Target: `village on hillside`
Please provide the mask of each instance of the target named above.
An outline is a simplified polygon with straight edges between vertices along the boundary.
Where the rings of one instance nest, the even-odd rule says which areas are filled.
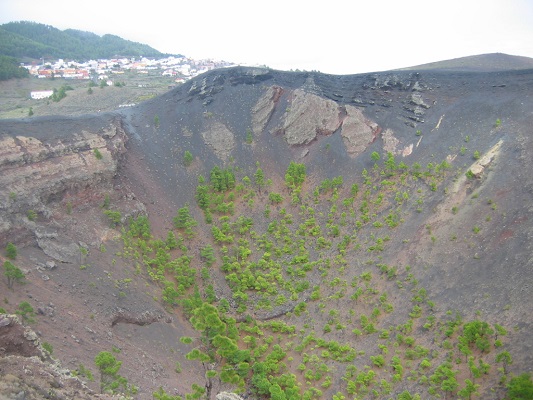
[[[204,60],[195,60],[191,58],[170,56],[165,58],[158,59],[148,58],[123,58],[91,60],[85,62],[67,61],[62,59],[52,62],[35,63],[30,65],[25,64],[21,65],[28,70],[31,75],[40,78],[60,77],[70,79],[90,79],[95,76],[99,79],[108,79],[109,74],[120,74],[128,70],[133,70],[139,73],[146,73],[150,70],[160,71],[162,76],[173,76],[177,77],[179,81],[184,81],[212,69],[233,66],[234,64],[229,62],[210,59]]]
[[[128,71],[133,71],[139,74],[152,74],[173,77],[176,84],[180,84],[198,75],[213,69],[229,67],[235,65],[229,62],[210,59],[204,60],[199,60],[183,57],[170,56],[161,59],[147,58],[121,58],[90,60],[85,62],[67,61],[61,59],[45,62],[43,58],[40,63],[22,64],[29,72],[31,76],[42,79],[60,78],[69,79],[81,79],[97,81],[105,81],[107,85],[112,85],[120,80],[120,75]],[[42,99],[52,96],[53,90],[31,92],[31,99]]]

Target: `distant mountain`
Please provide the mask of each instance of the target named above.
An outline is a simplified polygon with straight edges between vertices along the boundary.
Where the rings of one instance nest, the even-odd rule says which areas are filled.
[[[436,69],[451,71],[469,71],[484,72],[510,70],[514,70],[533,69],[533,58],[510,55],[502,53],[492,53],[463,57],[424,64],[400,69],[401,70],[438,70]]]
[[[43,57],[48,58],[59,58],[81,60],[104,58],[111,58],[119,56],[130,57],[159,57],[167,55],[147,45],[123,39],[117,36],[108,34],[100,36],[90,32],[68,29],[62,31],[52,26],[28,21],[6,23],[0,26],[0,54],[13,57],[39,59]]]

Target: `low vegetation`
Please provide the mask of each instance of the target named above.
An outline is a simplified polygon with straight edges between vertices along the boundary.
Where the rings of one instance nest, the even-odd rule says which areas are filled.
[[[386,265],[380,256],[394,239],[395,231],[406,219],[416,215],[436,191],[442,191],[453,174],[448,162],[406,165],[389,153],[382,157],[377,153],[371,157],[375,165],[371,170],[362,169],[360,177],[333,177],[313,185],[307,181],[306,165],[292,162],[287,166],[283,188],[275,187],[265,171],[258,165],[252,177],[242,176],[237,168],[213,167],[208,180],[199,177],[194,205],[186,204],[179,208],[173,220],[173,229],[163,238],[154,237],[147,217],[131,218],[121,227],[124,259],[143,267],[138,271],[160,287],[162,301],[168,309],[184,313],[198,334],[193,337],[182,337],[181,341],[191,347],[185,358],[198,362],[205,370],[205,387],[193,385],[187,399],[207,397],[216,379],[237,392],[251,391],[255,396],[275,399],[352,398],[418,398],[483,396],[495,382],[500,382],[492,390],[521,390],[528,385],[527,377],[519,380],[507,371],[513,357],[506,351],[508,328],[479,319],[469,320],[458,312],[440,309],[409,265]],[[158,399],[173,398],[161,388],[152,395]],[[214,272],[223,274],[226,285],[213,281]],[[433,243],[437,240],[428,224],[427,232]],[[111,222],[118,227],[121,223],[118,218]]]

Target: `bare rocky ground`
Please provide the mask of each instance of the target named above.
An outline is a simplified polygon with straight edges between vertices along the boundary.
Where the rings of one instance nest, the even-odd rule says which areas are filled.
[[[531,308],[531,195],[533,191],[532,169],[533,86],[532,70],[484,72],[442,72],[414,71],[337,77],[312,73],[282,73],[278,71],[233,68],[222,72],[214,71],[135,108],[80,119],[55,117],[0,122],[0,137],[30,136],[54,149],[58,140],[68,148],[75,148],[66,138],[83,131],[103,139],[78,146],[76,151],[53,152],[30,165],[39,172],[32,184],[51,166],[38,170],[47,159],[53,165],[68,165],[65,157],[75,155],[88,161],[96,147],[115,160],[104,173],[99,163],[87,162],[80,177],[58,171],[53,191],[46,191],[46,183],[11,200],[8,192],[2,194],[2,244],[13,240],[20,250],[16,262],[26,273],[26,283],[10,290],[3,279],[0,284],[5,309],[12,314],[20,302],[28,301],[38,313],[30,326],[40,340],[51,344],[62,367],[74,371],[82,364],[95,373],[95,382],[85,381],[91,391],[78,398],[91,398],[99,389],[94,358],[99,351],[114,351],[123,364],[120,372],[141,389],[137,397],[150,399],[160,385],[172,394],[184,394],[194,382],[203,384],[203,368],[183,357],[191,349],[179,342],[179,337],[196,335],[179,310],[166,309],[160,299],[160,289],[123,256],[118,230],[110,228],[101,208],[108,194],[110,208],[120,210],[124,217],[146,211],[155,234],[164,237],[179,206],[195,203],[193,196],[199,174],[206,176],[214,165],[234,165],[252,177],[258,160],[273,182],[273,191],[284,192],[283,175],[289,159],[307,164],[309,189],[326,177],[359,175],[363,168],[372,169],[369,153],[391,151],[407,163],[439,162],[448,156],[457,172],[455,181],[450,177],[445,191],[426,197],[422,211],[415,211],[394,233],[394,239],[379,260],[392,265],[409,265],[434,300],[442,317],[449,310],[459,310],[467,320],[481,316],[490,323],[499,323],[511,330],[505,344],[514,357],[513,372],[531,372],[533,348]],[[25,362],[11,364],[9,356],[1,357],[0,374],[5,385],[0,394],[8,398],[45,398],[41,390],[51,390],[57,398],[76,398],[61,377],[49,378],[31,387]],[[474,181],[464,179],[464,171],[475,164],[474,150],[486,155],[501,140],[502,144]],[[9,180],[9,176],[33,159],[20,156],[20,161],[8,161],[1,165],[6,186],[19,193],[21,178]],[[186,169],[182,159],[185,149],[194,153],[194,163]],[[29,207],[38,210],[38,219],[31,223],[24,218]],[[260,217],[262,207],[252,211],[244,207],[236,213]],[[404,297],[393,298],[395,308],[409,307]],[[482,398],[502,398],[503,393],[486,391]],[[87,255],[67,250],[82,246],[89,250]],[[228,289],[216,272],[221,293]],[[253,143],[246,143],[247,131],[253,132]],[[181,363],[182,373],[175,373],[176,361]],[[57,232],[59,236],[42,236],[42,232]],[[154,115],[160,116],[160,126],[154,124]],[[123,142],[125,151],[120,151],[116,141]],[[0,156],[12,155],[3,147]],[[203,218],[197,209],[193,209],[198,220]],[[257,203],[267,202],[265,193]],[[307,124],[294,122],[303,117]],[[497,382],[484,382],[487,388]],[[109,129],[118,133],[110,138]]]

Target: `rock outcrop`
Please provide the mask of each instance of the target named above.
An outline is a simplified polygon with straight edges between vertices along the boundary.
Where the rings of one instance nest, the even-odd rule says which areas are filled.
[[[211,147],[216,156],[223,161],[226,161],[229,157],[235,145],[235,136],[224,124],[214,121],[207,130],[203,131],[201,135],[207,145]]]
[[[40,217],[49,218],[51,212],[47,205],[52,202],[61,200],[65,194],[110,183],[117,171],[119,156],[124,153],[126,136],[119,122],[114,122],[103,130],[83,130],[68,136],[57,135],[53,132],[43,132],[39,139],[35,137],[19,135],[13,136],[0,131],[0,188],[0,239],[9,232],[35,231],[37,225],[32,221]],[[51,238],[44,234],[39,239],[45,241]]]
[[[0,369],[1,373],[0,386],[0,399],[33,399],[48,398],[91,399],[98,398],[111,400],[112,396],[96,394],[86,386],[84,382],[72,375],[68,369],[63,368],[59,362],[51,357],[49,353],[44,349],[38,336],[34,331],[23,325],[19,317],[15,315],[0,315]]]
[[[503,143],[503,140],[499,140],[495,145],[480,158],[476,162],[472,164],[469,170],[474,177],[480,178],[484,171],[492,162],[497,156]]]
[[[17,355],[25,357],[37,357],[42,360],[49,360],[49,354],[41,347],[40,342],[36,334],[31,330],[23,325],[19,317],[15,315],[0,314],[0,355],[4,357],[11,355]]]
[[[346,106],[346,111],[347,115],[343,121],[342,126],[341,135],[348,154],[353,157],[363,152],[370,143],[372,143],[380,131],[379,126],[374,122],[366,118],[360,110],[352,106]]]
[[[216,395],[216,400],[242,400],[244,399],[240,396],[234,393],[228,392],[221,392]]]
[[[277,86],[273,86],[268,89],[252,109],[252,125],[254,133],[258,134],[264,131],[280,102],[280,98],[285,95],[287,107],[281,118],[280,127],[274,131],[284,134],[287,144],[292,146],[307,145],[314,141],[321,135],[330,135],[339,130],[347,152],[350,156],[354,157],[364,151],[375,139],[380,132],[378,124],[365,117],[359,108],[349,105],[343,106],[332,100],[321,97],[306,90],[298,89],[290,91]],[[304,151],[302,157],[308,153]]]
[[[326,100],[316,95],[298,89],[293,92],[291,101],[286,113],[281,131],[284,133],[286,140],[289,145],[303,145],[308,144],[317,138],[318,135],[329,135],[336,131],[340,126],[342,122],[342,112],[337,103],[331,100]]]
[[[252,129],[255,134],[261,133],[266,127],[278,103],[280,98],[283,93],[283,88],[276,86],[272,86],[267,89],[265,94],[261,97],[252,110]]]

